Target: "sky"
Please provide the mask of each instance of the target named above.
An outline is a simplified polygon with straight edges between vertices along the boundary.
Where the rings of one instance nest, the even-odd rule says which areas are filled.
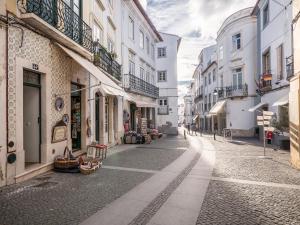
[[[198,63],[198,56],[202,48],[215,44],[217,33],[224,20],[233,13],[241,9],[254,6],[257,0],[140,0],[141,3],[146,10],[153,23],[159,31],[178,35],[178,36],[182,37],[182,40],[178,55],[178,80],[191,80],[194,71]]]

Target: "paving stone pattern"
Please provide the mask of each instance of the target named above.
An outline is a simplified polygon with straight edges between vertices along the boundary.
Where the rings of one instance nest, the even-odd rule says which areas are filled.
[[[185,169],[167,186],[150,204],[135,218],[127,225],[146,225],[150,220],[156,213],[167,200],[170,196],[186,177],[198,161],[200,157],[200,155],[198,152],[193,159]]]
[[[244,184],[221,181],[210,181],[208,189],[197,221],[197,225],[208,225],[212,224],[217,225],[275,225],[279,224],[284,225],[300,225],[300,190],[285,188],[248,184]],[[300,171],[294,169],[290,166],[289,159],[289,151],[275,151],[271,148],[267,148],[267,155],[273,159],[261,159],[257,158],[263,154],[263,149],[261,143],[253,139],[239,139],[232,142],[227,142],[221,141],[222,138],[218,137],[219,141],[215,141],[210,137],[205,137],[211,140],[211,143],[215,146],[216,156],[216,161],[213,173],[213,177],[230,178],[262,182],[271,182],[285,184],[291,184],[300,185]]]
[[[22,224],[53,225],[72,225],[76,224],[92,215],[109,203],[121,196],[128,191],[151,176],[150,174],[105,169],[101,169],[92,175],[86,176],[79,174],[64,174],[52,173],[6,189],[1,191],[0,196],[0,225]]]
[[[253,185],[238,184],[215,181],[211,181],[197,221],[197,225],[277,225],[300,225],[300,190],[290,190],[279,188],[275,188]]]
[[[106,169],[102,168],[92,175],[52,173],[45,174],[19,184],[0,188],[0,225],[60,225],[75,225],[86,219],[139,184],[152,176],[152,174],[133,171],[115,170]],[[181,139],[165,138],[161,145],[163,149],[158,149],[160,140],[152,144],[154,149],[150,149],[152,145],[147,145],[147,149],[139,149],[134,147],[129,150],[122,151],[111,155],[104,161],[104,165],[126,166],[132,168],[146,168],[159,169],[164,168],[183,153],[184,149],[167,149],[168,142],[181,143]]]
[[[105,165],[110,166],[115,166],[132,168],[154,170],[160,170],[175,160],[181,155],[183,154],[185,150],[184,147],[188,147],[187,141],[179,137],[172,137],[168,138],[164,138],[160,140],[154,142],[150,145],[141,145],[137,146],[132,149],[123,151],[117,154],[112,155],[105,161]]]
[[[217,152],[216,157],[217,155],[213,176],[258,181],[300,185],[300,171],[292,168],[289,161],[290,159],[290,151],[275,151],[271,148],[267,148],[266,155],[271,157],[271,159],[261,159],[257,157],[263,155],[263,149],[260,143],[253,139],[241,139],[230,143],[231,142],[212,141],[212,143],[215,147]]]

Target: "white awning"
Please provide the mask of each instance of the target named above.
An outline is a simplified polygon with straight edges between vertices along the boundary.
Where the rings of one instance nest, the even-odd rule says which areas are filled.
[[[260,103],[253,107],[248,110],[249,112],[253,112],[259,109],[260,108],[268,105],[268,103],[261,103],[263,102]]]
[[[284,96],[275,102],[272,106],[283,106],[289,103],[289,95],[286,95]]]
[[[104,92],[103,94],[107,95],[124,96],[125,94],[124,90],[108,77],[97,67],[91,62],[78,54],[64,47],[59,44],[57,44],[60,48],[72,58],[80,65],[84,68],[97,79],[98,79],[101,83],[100,89]]]
[[[131,102],[135,103],[137,107],[143,107],[154,108],[158,106],[157,102],[156,101],[155,99],[154,101],[149,99],[150,100],[140,99],[136,96],[133,95],[129,93],[126,93],[124,97],[126,100]]]
[[[226,100],[222,100],[224,101],[220,101],[215,104],[211,109],[209,112],[209,115],[215,115],[222,111],[224,106],[225,106],[226,102]]]
[[[197,120],[197,119],[199,116],[200,115],[196,115],[193,119],[193,121]]]

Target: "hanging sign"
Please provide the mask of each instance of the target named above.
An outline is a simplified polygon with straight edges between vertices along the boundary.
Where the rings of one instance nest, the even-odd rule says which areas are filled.
[[[266,116],[273,116],[274,114],[274,112],[268,111],[263,111],[264,118]]]
[[[264,123],[263,121],[264,125],[270,125],[270,121],[264,121]]]
[[[257,116],[257,121],[263,121],[264,119],[264,117],[262,116]]]
[[[268,131],[273,132],[275,131],[275,128],[273,127],[264,127],[264,131]]]

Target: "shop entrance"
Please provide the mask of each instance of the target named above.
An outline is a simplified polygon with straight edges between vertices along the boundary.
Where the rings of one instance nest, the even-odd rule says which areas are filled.
[[[98,143],[100,143],[100,95],[97,93],[96,92],[95,99],[95,141]]]
[[[73,151],[80,150],[81,148],[81,118],[82,114],[81,99],[81,91],[78,91],[82,88],[80,85],[72,83],[71,86],[71,92],[72,90],[71,99],[71,129],[72,143],[72,147]]]
[[[41,140],[41,122],[40,113],[41,109],[40,107],[41,103],[40,99],[41,94],[40,89],[41,89],[40,80],[40,74],[25,70],[24,69],[23,97],[23,136],[25,156],[25,165],[26,167],[32,164],[39,163],[41,162],[41,154],[40,150]]]

